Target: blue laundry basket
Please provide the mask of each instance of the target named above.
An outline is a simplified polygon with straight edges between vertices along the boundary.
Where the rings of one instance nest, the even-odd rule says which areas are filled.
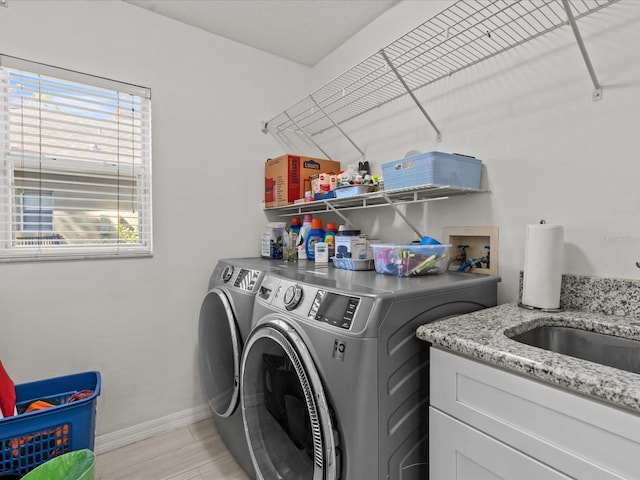
[[[95,438],[96,401],[101,389],[101,377],[99,372],[91,371],[16,385],[16,403],[19,410],[36,400],[43,400],[56,405],[50,408],[0,419],[0,476],[12,474],[23,475],[52,458],[73,451],[85,449],[93,450]],[[66,403],[71,396],[83,390],[93,390],[92,394],[80,400]]]

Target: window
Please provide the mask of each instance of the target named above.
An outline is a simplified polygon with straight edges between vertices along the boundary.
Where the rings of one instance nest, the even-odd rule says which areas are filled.
[[[49,191],[29,190],[25,190],[22,194],[22,204],[21,209],[22,213],[21,232],[38,231],[45,231],[53,234],[53,192]]]
[[[143,256],[152,254],[151,199],[150,90],[145,88],[0,55],[0,261],[121,256]]]

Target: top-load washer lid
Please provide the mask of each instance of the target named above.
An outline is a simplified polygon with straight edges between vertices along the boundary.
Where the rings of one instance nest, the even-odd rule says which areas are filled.
[[[263,321],[255,327],[247,342],[243,355],[241,399],[245,432],[258,479],[263,480],[279,479],[284,480],[338,480],[340,476],[340,458],[336,443],[339,436],[332,423],[330,410],[319,375],[307,348],[301,338],[287,322],[277,317]]]
[[[201,306],[199,321],[199,353],[200,375],[206,397],[214,413],[221,417],[227,417],[231,415],[239,403],[239,382],[241,351],[241,340],[235,316],[229,300],[223,290],[215,288],[208,292]]]

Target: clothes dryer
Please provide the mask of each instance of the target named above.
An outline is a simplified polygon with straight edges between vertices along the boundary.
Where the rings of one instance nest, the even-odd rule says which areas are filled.
[[[254,473],[244,431],[239,404],[240,374],[240,363],[243,345],[250,331],[254,299],[266,271],[276,265],[261,258],[220,259],[211,275],[207,293],[202,303],[199,318],[199,361],[201,383],[207,400],[212,410],[215,423],[220,436],[237,462],[253,477]]]
[[[428,345],[415,337],[415,329],[422,324],[496,305],[498,277],[463,273],[448,273],[416,278],[401,278],[379,275],[374,273],[316,268],[285,269],[265,276],[255,300],[252,329],[243,352],[241,374],[241,401],[245,430],[257,478],[292,480],[408,480],[428,478],[428,442],[429,369]]]

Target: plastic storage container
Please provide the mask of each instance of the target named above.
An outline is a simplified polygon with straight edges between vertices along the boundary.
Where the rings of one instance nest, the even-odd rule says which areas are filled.
[[[405,277],[432,274],[444,272],[447,266],[450,244],[434,245],[402,244],[383,244],[371,244],[374,256],[375,269],[377,273]]]
[[[16,385],[16,401],[18,410],[36,400],[43,400],[58,405],[45,409],[0,419],[0,476],[11,474],[23,475],[52,458],[73,451],[85,449],[93,450],[95,437],[96,400],[101,388],[101,378],[99,372],[85,372],[76,374]],[[90,396],[69,403],[68,399],[73,395],[84,390],[94,391]]]
[[[476,189],[480,189],[480,181],[482,161],[478,159],[461,155],[443,153],[433,151],[382,164],[382,168],[385,190],[405,188],[429,184]]]
[[[368,184],[362,184],[358,185],[352,185],[348,186],[340,187],[335,190],[335,194],[336,198],[345,198],[372,192],[376,190],[375,186]]]
[[[332,260],[335,267],[340,269],[361,271],[368,270],[374,270],[374,259],[363,259],[341,258],[333,257]]]

